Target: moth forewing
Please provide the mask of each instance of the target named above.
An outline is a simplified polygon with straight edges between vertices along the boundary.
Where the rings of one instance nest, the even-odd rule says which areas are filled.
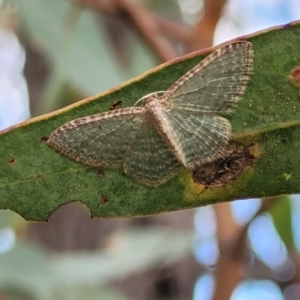
[[[144,107],[131,107],[133,108],[118,109],[73,120],[62,125],[52,133],[47,142],[48,144],[64,154],[76,160],[91,166],[104,167],[114,167],[121,166],[125,154],[136,135],[140,125],[145,118]]]
[[[221,113],[225,114],[232,113],[244,93],[251,74],[253,69],[253,57],[254,55],[251,43],[243,41],[228,44],[218,49],[208,56],[197,65],[178,80],[170,87],[164,95],[162,100],[167,107],[182,109],[192,111],[198,111],[204,113]]]

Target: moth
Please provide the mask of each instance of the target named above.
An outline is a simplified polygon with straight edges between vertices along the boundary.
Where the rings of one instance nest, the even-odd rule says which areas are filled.
[[[251,42],[237,41],[226,45],[218,49],[208,56],[173,84],[167,91],[148,94],[141,98],[144,105],[113,110],[73,120],[62,125],[52,133],[47,142],[51,146],[60,152],[75,160],[90,166],[107,168],[112,167],[122,167],[125,173],[144,185],[151,186],[158,186],[165,183],[178,173],[181,168],[192,170],[221,156],[229,142],[231,135],[231,124],[224,116],[231,114],[237,106],[244,93],[253,69],[253,58],[254,54]]]

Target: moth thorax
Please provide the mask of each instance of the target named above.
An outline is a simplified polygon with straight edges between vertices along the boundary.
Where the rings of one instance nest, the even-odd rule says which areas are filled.
[[[158,120],[164,117],[162,106],[159,100],[153,97],[149,97],[145,102],[145,106],[146,112],[149,117],[153,119]]]

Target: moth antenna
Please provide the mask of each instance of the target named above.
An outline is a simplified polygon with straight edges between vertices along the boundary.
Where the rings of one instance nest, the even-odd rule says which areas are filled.
[[[158,92],[153,92],[146,95],[137,100],[135,104],[133,105],[135,106],[141,101],[145,100],[144,99],[154,95],[158,96],[156,95],[158,94],[162,94],[163,92],[163,94],[167,91],[156,91]]]

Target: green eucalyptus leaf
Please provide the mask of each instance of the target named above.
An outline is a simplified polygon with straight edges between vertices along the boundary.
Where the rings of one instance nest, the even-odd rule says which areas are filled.
[[[229,119],[233,129],[233,139],[237,145],[242,145],[240,159],[232,150],[225,161],[211,167],[222,169],[229,177],[222,177],[222,184],[209,184],[209,180],[202,179],[202,184],[197,183],[190,172],[184,171],[167,183],[157,188],[151,188],[139,184],[124,174],[121,169],[97,169],[89,168],[56,152],[45,144],[46,138],[58,127],[68,121],[81,117],[106,111],[116,103],[122,102],[122,108],[132,106],[141,97],[152,92],[165,90],[213,50],[196,52],[160,66],[144,75],[107,92],[84,100],[66,108],[28,121],[3,132],[0,136],[0,208],[13,210],[28,220],[44,221],[60,206],[73,201],[79,201],[87,205],[93,217],[125,217],[142,216],[161,212],[178,210],[242,198],[256,198],[299,193],[300,174],[299,170],[300,154],[300,96],[299,89],[291,83],[290,74],[300,63],[300,22],[295,22],[290,24],[261,32],[244,38],[252,43],[255,55],[253,72],[245,94],[236,111]],[[217,171],[216,176],[222,174]]]

